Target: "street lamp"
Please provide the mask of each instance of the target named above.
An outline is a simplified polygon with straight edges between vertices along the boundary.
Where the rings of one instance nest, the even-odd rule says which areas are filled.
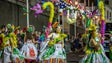
[[[26,0],[26,4],[27,10],[27,28],[29,28],[29,0]]]

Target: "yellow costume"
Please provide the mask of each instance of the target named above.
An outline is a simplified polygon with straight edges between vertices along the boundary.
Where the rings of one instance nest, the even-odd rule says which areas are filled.
[[[9,36],[11,40],[12,44],[12,47],[15,48],[17,47],[17,38],[15,34],[14,33],[10,33]]]

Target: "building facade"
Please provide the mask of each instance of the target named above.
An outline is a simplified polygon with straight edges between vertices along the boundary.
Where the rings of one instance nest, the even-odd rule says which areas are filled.
[[[106,30],[105,28],[106,33],[109,33],[109,31],[112,31],[112,7],[111,3],[112,5],[112,0],[107,0],[103,1],[105,2],[105,13],[106,25]]]
[[[108,23],[112,23],[112,7],[111,3],[112,5],[112,0],[105,0],[105,14],[106,22]]]
[[[17,26],[21,26],[21,28],[27,26],[27,24],[26,15],[23,14],[27,12],[22,9],[25,8],[25,4],[20,2],[18,2],[15,0],[0,0],[0,25],[6,24],[10,23],[8,24],[13,24]],[[34,25],[39,32],[45,24],[46,27],[47,25],[47,24],[49,16],[44,14],[40,14],[35,18],[33,14],[33,11],[31,11],[29,12],[30,16],[30,25]]]

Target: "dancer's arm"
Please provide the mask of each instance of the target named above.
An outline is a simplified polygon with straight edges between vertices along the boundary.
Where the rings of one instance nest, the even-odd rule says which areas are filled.
[[[48,38],[50,38],[54,35],[53,34],[52,32],[49,36],[48,34]]]
[[[97,43],[93,38],[92,41],[91,41],[95,49],[98,50],[100,49],[100,45],[101,44]]]
[[[62,48],[64,48],[64,40],[62,40]]]

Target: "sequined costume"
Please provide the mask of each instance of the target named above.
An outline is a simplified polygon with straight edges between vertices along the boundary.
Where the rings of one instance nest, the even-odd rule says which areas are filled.
[[[99,46],[100,50],[99,48],[98,50],[93,47],[91,43],[88,43],[86,46],[85,50],[86,52],[86,56],[79,62],[82,63],[110,63],[109,59],[106,57],[104,50],[101,44]],[[93,39],[95,40],[96,44],[98,44],[99,40],[98,42],[98,38]]]
[[[52,38],[49,42],[48,40],[48,44],[46,45],[47,47],[42,51],[40,52],[42,52],[39,57],[40,60],[49,60],[51,58],[64,59],[66,59],[66,54],[64,49],[62,45],[63,39],[67,36],[64,34],[60,34],[52,33]]]

